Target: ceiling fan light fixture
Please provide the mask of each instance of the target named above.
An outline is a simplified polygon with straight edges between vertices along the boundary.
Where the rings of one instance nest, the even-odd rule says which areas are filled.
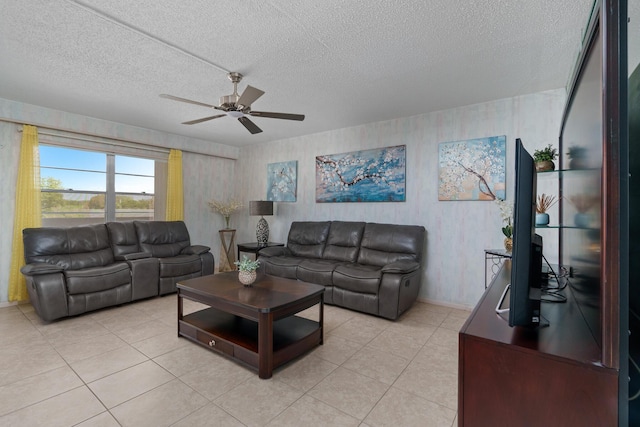
[[[235,111],[228,111],[226,114],[231,117],[233,118],[237,118],[244,117],[244,113],[241,111],[237,111],[233,110]]]

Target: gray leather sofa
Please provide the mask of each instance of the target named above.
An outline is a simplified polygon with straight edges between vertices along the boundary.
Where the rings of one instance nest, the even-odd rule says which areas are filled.
[[[20,269],[26,279],[30,300],[37,314],[45,321],[81,314],[89,311],[176,291],[176,281],[214,273],[214,259],[207,246],[191,245],[186,225],[181,221],[164,222],[160,221],[130,221],[65,228],[28,228],[23,230],[26,265]]]
[[[270,247],[262,249],[258,254],[262,269],[267,274],[325,285],[325,303],[332,304],[394,320],[410,307],[417,298],[422,276],[421,269],[426,230],[423,226],[336,221],[319,222],[292,222],[286,247]]]

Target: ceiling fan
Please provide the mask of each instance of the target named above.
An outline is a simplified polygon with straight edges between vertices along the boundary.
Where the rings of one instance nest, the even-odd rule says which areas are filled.
[[[305,117],[305,115],[273,112],[255,111],[251,111],[251,104],[263,95],[264,91],[248,85],[240,96],[237,92],[237,85],[243,77],[242,73],[232,72],[227,75],[234,86],[233,94],[220,97],[220,105],[217,106],[161,93],[160,97],[173,100],[202,106],[224,111],[224,113],[185,122],[181,124],[191,125],[227,116],[235,118],[252,134],[263,132],[255,123],[250,120],[248,116],[303,121]]]

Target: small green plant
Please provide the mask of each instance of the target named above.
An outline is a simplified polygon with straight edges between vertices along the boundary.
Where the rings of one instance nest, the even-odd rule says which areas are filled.
[[[241,261],[235,261],[234,263],[238,268],[238,270],[243,271],[254,271],[259,267],[260,263],[258,260],[253,261],[245,255],[243,255],[243,257]]]
[[[554,147],[550,144],[543,149],[539,150],[535,150],[533,157],[535,162],[552,161],[556,159],[558,155],[557,151]]]
[[[567,154],[569,159],[581,159],[585,157],[587,151],[585,147],[577,146],[571,146],[573,147],[569,147]]]

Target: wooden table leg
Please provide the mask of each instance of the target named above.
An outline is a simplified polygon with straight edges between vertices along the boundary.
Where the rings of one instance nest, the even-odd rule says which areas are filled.
[[[320,340],[319,344],[323,346],[323,340],[324,332],[323,323],[324,303],[324,293],[320,298],[319,311],[320,309],[319,318],[320,336]]]
[[[259,313],[258,330],[258,348],[259,368],[258,370],[259,378],[264,379],[272,378],[273,366],[273,313]]]
[[[177,297],[177,312],[178,322],[177,320],[178,338],[180,335],[180,322],[183,318],[183,299],[180,293],[180,291],[178,288]]]

